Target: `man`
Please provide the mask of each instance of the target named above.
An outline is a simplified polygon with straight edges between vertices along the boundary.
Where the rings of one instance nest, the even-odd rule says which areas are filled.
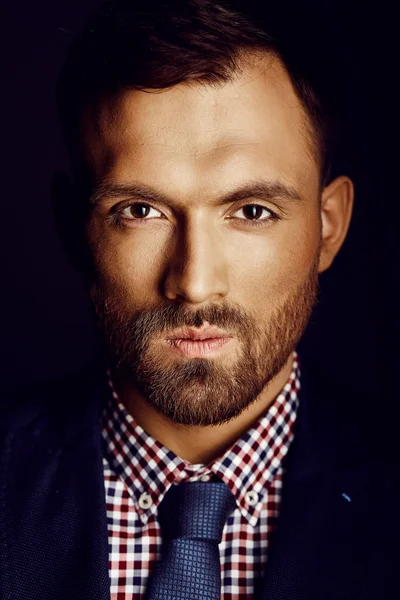
[[[58,106],[75,176],[55,178],[54,193],[58,226],[73,265],[84,274],[106,346],[105,359],[83,374],[44,386],[8,404],[2,423],[0,598],[21,600],[88,599],[165,599],[371,600],[399,598],[399,589],[393,566],[399,557],[399,470],[373,438],[373,429],[355,413],[356,397],[349,398],[345,411],[340,387],[323,381],[297,350],[318,298],[318,276],[329,268],[346,238],[353,208],[353,184],[347,176],[329,177],[329,158],[336,126],[332,102],[314,64],[319,51],[303,36],[301,45],[285,16],[260,3],[198,0],[169,2],[113,1],[92,19],[72,49],[58,84]]]

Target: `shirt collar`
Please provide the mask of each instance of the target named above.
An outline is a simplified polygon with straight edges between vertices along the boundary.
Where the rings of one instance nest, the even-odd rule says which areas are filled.
[[[292,442],[294,435],[294,425],[297,414],[300,385],[300,367],[298,353],[294,351],[292,371],[286,384],[263,416],[220,457],[207,465],[193,465],[173,453],[145,431],[128,412],[116,392],[108,369],[108,380],[111,392],[103,413],[102,430],[105,455],[111,468],[125,483],[142,522],[146,524],[150,514],[155,514],[162,499],[171,485],[185,481],[196,481],[215,476],[222,480],[228,485],[235,497],[240,511],[252,526],[256,525],[262,506],[263,499]],[[147,498],[147,502],[143,502],[143,498]]]

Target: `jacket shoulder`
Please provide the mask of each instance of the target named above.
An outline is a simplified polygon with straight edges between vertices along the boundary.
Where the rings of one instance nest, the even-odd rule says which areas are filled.
[[[361,454],[367,454],[392,466],[394,471],[400,471],[400,450],[398,442],[397,423],[396,419],[390,418],[398,401],[398,392],[394,391],[393,395],[388,397],[383,387],[366,385],[363,377],[365,373],[356,373],[351,380],[346,380],[340,376],[336,377],[331,371],[323,367],[323,362],[304,352],[300,354],[301,364],[301,386],[305,386],[310,404],[311,415],[318,422],[322,414],[323,431],[332,431],[335,437],[331,442],[346,449],[346,440],[354,447],[359,447]]]
[[[94,387],[99,378],[102,366],[98,364],[91,364],[81,370],[74,372],[42,382],[18,386],[6,393],[0,401],[0,431],[2,435],[12,434],[20,430],[45,420],[62,421],[75,412],[92,397]]]

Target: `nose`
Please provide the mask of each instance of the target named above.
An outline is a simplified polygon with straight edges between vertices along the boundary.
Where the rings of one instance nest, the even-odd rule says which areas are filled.
[[[218,300],[226,296],[229,292],[228,268],[222,236],[216,227],[212,225],[205,216],[197,216],[187,220],[178,233],[174,247],[168,263],[164,283],[164,296],[170,300],[195,304]]]

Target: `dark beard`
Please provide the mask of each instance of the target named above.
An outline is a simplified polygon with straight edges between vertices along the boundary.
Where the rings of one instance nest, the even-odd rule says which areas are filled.
[[[303,334],[318,298],[318,262],[316,258],[305,281],[285,299],[284,303],[274,311],[265,329],[260,329],[255,318],[247,313],[239,306],[215,304],[191,312],[182,304],[163,303],[151,309],[136,311],[127,306],[125,298],[115,292],[116,286],[100,285],[96,283],[92,285],[90,293],[98,324],[103,333],[110,357],[111,365],[127,378],[139,391],[150,405],[173,422],[193,426],[215,426],[226,422],[239,415],[256,400],[272,379],[282,370]],[[241,349],[238,358],[228,367],[217,360],[199,358],[168,361],[160,344],[152,346],[151,342],[162,333],[183,326],[200,327],[205,320],[211,324],[234,333],[240,342]]]

